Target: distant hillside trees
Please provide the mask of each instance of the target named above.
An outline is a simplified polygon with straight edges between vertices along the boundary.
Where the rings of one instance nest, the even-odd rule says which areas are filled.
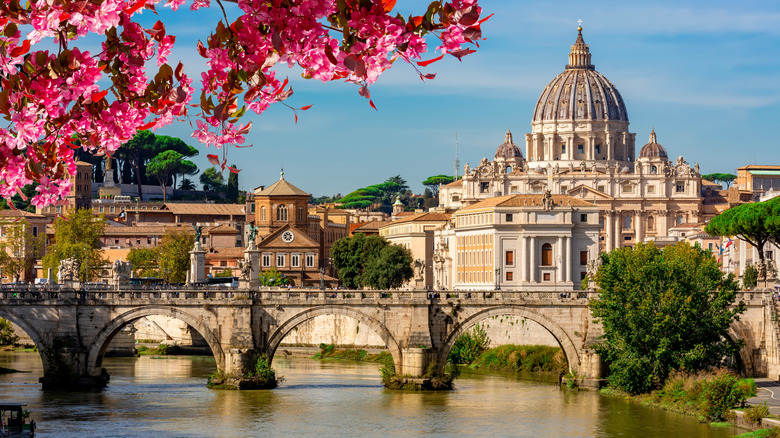
[[[408,200],[412,194],[405,180],[399,174],[393,177],[388,178],[385,182],[358,189],[348,194],[339,201],[343,204],[339,208],[348,209],[373,210],[388,213],[392,213],[392,204],[396,196],[400,195],[402,199],[406,199],[405,205],[408,205]]]
[[[702,175],[703,179],[718,183],[726,183],[726,189],[728,189],[731,183],[735,180],[737,176],[733,174],[727,173],[712,173],[710,174]]]

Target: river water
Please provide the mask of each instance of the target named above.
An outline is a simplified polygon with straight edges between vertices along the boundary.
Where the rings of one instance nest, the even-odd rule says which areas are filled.
[[[377,364],[321,361],[299,358],[274,360],[273,367],[287,379],[279,388],[269,391],[218,391],[205,388],[206,377],[216,369],[213,359],[200,357],[173,357],[105,358],[104,365],[112,375],[109,387],[101,391],[82,393],[43,392],[36,380],[43,374],[38,353],[0,352],[0,366],[32,372],[0,375],[0,401],[25,402],[38,426],[38,437],[119,437],[142,436],[202,437],[307,436],[416,436],[620,437],[726,437],[741,433],[739,429],[714,427],[698,423],[694,418],[642,406],[623,400],[586,391],[562,391],[555,384],[487,375],[463,375],[457,381],[457,390],[445,393],[417,393],[388,391],[382,388]]]

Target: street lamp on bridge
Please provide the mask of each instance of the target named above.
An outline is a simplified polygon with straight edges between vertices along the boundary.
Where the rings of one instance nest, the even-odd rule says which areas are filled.
[[[495,290],[500,290],[500,277],[501,269],[499,268],[495,268]]]

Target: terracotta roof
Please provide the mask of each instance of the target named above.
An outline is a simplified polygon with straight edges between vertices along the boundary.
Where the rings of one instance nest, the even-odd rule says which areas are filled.
[[[457,180],[456,180],[443,186],[444,187],[457,187],[462,186],[463,181],[461,180],[463,179],[459,179]]]
[[[737,168],[737,170],[757,170],[761,169],[772,170],[776,170],[780,169],[780,165],[748,165]]]
[[[165,234],[165,231],[169,229],[182,229],[189,232],[195,232],[189,227],[164,226],[160,225],[161,226],[106,226],[105,228],[104,235],[147,235],[151,234],[156,235],[161,235]]]
[[[396,217],[407,217],[416,215],[418,213],[402,211],[404,212],[399,212],[399,213],[394,216]]]
[[[236,228],[223,224],[216,226],[212,227],[208,227],[205,231],[210,234],[220,233],[221,234],[238,234],[238,230]]]
[[[10,209],[8,210],[0,210],[0,217],[12,217],[16,218],[20,217],[31,218],[46,218],[46,216],[21,210],[16,210]]]
[[[542,207],[543,194],[538,195],[513,195],[490,198],[460,209],[459,211],[496,207]],[[594,207],[593,203],[589,202],[567,195],[551,195],[553,200],[553,208],[558,206],[569,207],[567,206]]]
[[[303,275],[305,280],[314,280],[319,281],[320,279],[320,274],[318,273],[304,272]],[[339,278],[335,278],[330,276],[326,274],[322,274],[323,279],[327,282],[337,282]]]
[[[207,259],[236,259],[243,258],[245,254],[243,253],[246,248],[238,247],[223,247],[219,248],[210,248],[206,249],[206,253],[205,255]]]
[[[359,225],[352,230],[354,231],[373,230],[377,230],[381,227],[386,225],[392,222],[388,221],[371,221],[360,224],[356,224]]]
[[[144,213],[159,211],[169,211],[176,215],[205,215],[242,216],[246,215],[244,204],[215,204],[193,203],[168,203],[164,205],[165,210],[139,210]]]
[[[722,185],[719,183],[717,183],[704,179],[701,180],[703,186],[714,186],[721,187],[722,189]]]
[[[449,221],[451,214],[442,213],[434,212],[425,213],[417,214],[390,222],[385,222],[377,228],[381,228],[386,226],[409,222],[417,222],[440,221]]]
[[[257,196],[308,196],[310,194],[300,189],[288,182],[282,177],[281,179],[270,186],[254,194]]]

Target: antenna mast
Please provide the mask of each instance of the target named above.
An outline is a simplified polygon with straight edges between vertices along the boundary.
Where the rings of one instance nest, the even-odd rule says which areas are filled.
[[[457,180],[458,179],[460,163],[458,156],[458,135],[456,132],[456,147],[454,165],[454,171],[455,169],[454,176],[455,180]]]

